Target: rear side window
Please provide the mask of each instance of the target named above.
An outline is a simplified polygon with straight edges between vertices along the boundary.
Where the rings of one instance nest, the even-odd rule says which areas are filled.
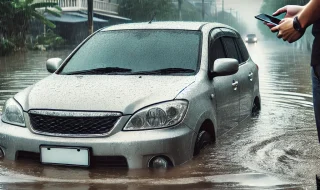
[[[249,54],[245,45],[242,39],[240,38],[237,39],[238,44],[242,57],[243,62],[247,61],[249,58]]]
[[[227,57],[230,58],[237,59],[241,64],[241,60],[238,54],[236,45],[234,40],[232,39],[234,38],[228,37],[224,37],[223,39],[227,52]]]

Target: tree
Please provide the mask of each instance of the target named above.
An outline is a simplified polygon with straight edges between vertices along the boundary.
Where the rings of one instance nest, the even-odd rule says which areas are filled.
[[[21,48],[25,46],[26,35],[29,29],[30,25],[30,21],[33,19],[38,19],[44,24],[52,28],[56,27],[53,23],[46,19],[42,14],[46,12],[53,15],[58,16],[60,15],[61,9],[56,3],[52,2],[34,2],[34,0],[2,0],[0,3],[0,36],[4,42],[4,39],[14,44],[15,44],[16,48]]]
[[[150,21],[153,16],[155,15],[155,19],[158,20],[170,20],[177,17],[176,14],[176,10],[171,0],[159,0],[155,1],[147,0],[120,0],[119,3],[119,14],[126,17],[130,18],[134,21],[139,22]]]
[[[230,26],[234,28],[241,34],[245,34],[247,31],[245,24],[241,21],[236,18],[235,16],[228,12],[222,12],[222,11],[217,13],[216,21],[220,23],[222,23]]]

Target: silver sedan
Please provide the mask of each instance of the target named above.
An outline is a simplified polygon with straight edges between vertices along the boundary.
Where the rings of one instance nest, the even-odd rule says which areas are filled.
[[[15,160],[30,158],[45,164],[56,164],[76,166],[106,165],[111,167],[146,168],[165,168],[183,164],[199,153],[204,146],[213,142],[218,136],[243,123],[249,117],[260,109],[260,99],[258,73],[258,67],[250,58],[245,45],[237,31],[230,27],[216,23],[188,22],[156,22],[146,23],[117,25],[102,29],[87,38],[64,60],[54,58],[47,60],[47,68],[51,75],[20,92],[6,102],[0,122],[0,152],[6,159]]]

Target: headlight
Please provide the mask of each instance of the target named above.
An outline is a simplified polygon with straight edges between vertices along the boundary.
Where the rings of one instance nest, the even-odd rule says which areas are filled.
[[[247,38],[246,36],[245,41],[248,41],[248,37]]]
[[[2,118],[1,118],[3,122],[15,125],[22,126],[24,127],[25,125],[25,123],[22,109],[20,105],[12,98],[8,99],[10,100],[7,100],[3,109],[3,113]]]
[[[127,124],[124,128],[123,130],[139,130],[156,129],[168,127],[173,126],[179,123],[184,117],[187,110],[188,104],[188,102],[183,100],[174,100],[176,101],[172,101],[158,104],[151,106],[150,106],[139,111],[132,116]]]
[[[255,36],[254,41],[257,41],[257,38]]]

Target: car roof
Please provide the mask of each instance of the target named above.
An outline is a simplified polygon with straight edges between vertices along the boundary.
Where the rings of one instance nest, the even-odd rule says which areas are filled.
[[[168,22],[156,22],[148,23],[150,22],[136,23],[131,23],[115,25],[102,29],[102,31],[119,30],[124,30],[143,29],[163,29],[182,30],[201,30],[201,29],[204,25],[209,24],[209,22],[189,22],[177,21],[179,22],[174,21],[170,21]],[[210,23],[214,25],[214,27],[223,27],[232,29],[232,28],[222,24],[218,23]]]

